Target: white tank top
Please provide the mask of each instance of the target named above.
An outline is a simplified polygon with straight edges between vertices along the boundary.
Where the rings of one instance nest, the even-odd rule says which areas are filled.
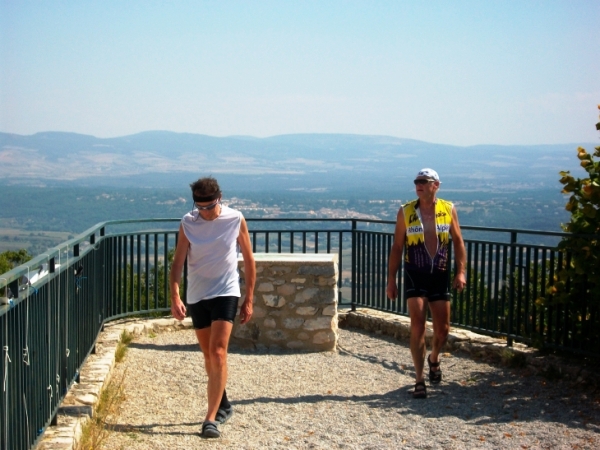
[[[183,231],[190,243],[187,258],[188,273],[187,278],[187,304],[193,304],[199,301],[222,296],[235,296],[240,297],[239,276],[237,269],[238,249],[237,240],[239,233],[243,213],[225,206],[221,206],[221,213],[217,218],[211,221],[204,220],[196,210],[185,215],[182,220]]]

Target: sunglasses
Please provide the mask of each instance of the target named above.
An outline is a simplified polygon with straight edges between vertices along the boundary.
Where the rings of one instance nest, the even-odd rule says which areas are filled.
[[[413,181],[415,185],[424,185],[434,181],[436,180],[424,179],[416,179]]]
[[[211,210],[215,208],[220,202],[220,199],[218,199],[209,205],[205,206],[199,206],[199,205],[195,203],[195,207],[199,210]]]

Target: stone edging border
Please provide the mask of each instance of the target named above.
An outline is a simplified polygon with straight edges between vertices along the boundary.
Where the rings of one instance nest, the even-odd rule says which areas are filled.
[[[81,437],[82,428],[93,414],[101,392],[110,379],[112,369],[115,363],[115,352],[124,330],[136,336],[145,333],[192,328],[191,319],[187,318],[181,322],[171,318],[159,319],[124,319],[106,324],[95,345],[95,352],[89,356],[80,373],[80,383],[73,385],[58,411],[57,418],[58,426],[48,427],[35,450],[73,450],[77,445]],[[543,355],[538,351],[521,344],[516,344],[512,347],[507,347],[504,340],[481,335],[465,330],[452,328],[445,349],[447,351],[463,351],[476,358],[486,358],[496,362],[514,362],[534,374],[542,374],[552,366],[560,378],[582,384],[595,384],[594,371],[563,360],[555,355]],[[338,316],[339,328],[355,328],[405,341],[410,337],[410,318],[365,308],[361,308],[354,311],[340,310]],[[431,323],[427,322],[426,338],[429,346],[432,336]]]

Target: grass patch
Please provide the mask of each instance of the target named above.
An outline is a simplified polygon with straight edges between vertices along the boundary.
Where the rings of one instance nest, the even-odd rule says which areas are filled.
[[[123,384],[126,376],[125,370],[119,379],[111,379],[101,392],[98,402],[95,408],[93,417],[83,426],[81,438],[77,446],[76,450],[93,450],[101,448],[102,444],[108,436],[111,429],[111,425],[115,417],[118,416],[119,408],[125,397]],[[118,363],[122,361],[126,354],[128,346],[133,340],[133,334],[124,329],[120,335],[120,339],[115,352],[115,361]]]
[[[503,365],[513,368],[523,368],[527,366],[527,362],[526,355],[523,353],[513,351],[509,349],[504,349],[501,354],[501,360]]]
[[[117,348],[115,352],[115,361],[118,363],[122,361],[126,354],[128,346],[133,340],[133,335],[124,329],[121,334],[119,344],[118,342]]]
[[[102,444],[109,435],[113,418],[118,415],[120,405],[125,400],[124,388],[123,384],[126,374],[126,370],[118,380],[112,379],[102,391],[98,402],[96,406],[94,416],[83,426],[81,438],[75,450],[93,450],[101,448]]]

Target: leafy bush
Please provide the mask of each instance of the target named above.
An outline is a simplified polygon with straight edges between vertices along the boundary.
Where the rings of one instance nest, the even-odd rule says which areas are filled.
[[[581,147],[577,149],[580,164],[588,174],[588,178],[574,178],[569,171],[560,172],[560,181],[564,186],[562,192],[571,194],[565,208],[571,215],[571,221],[562,225],[563,230],[574,234],[564,238],[559,244],[559,248],[565,255],[554,277],[553,284],[547,291],[551,294],[552,304],[564,305],[571,328],[570,338],[579,342],[582,347],[595,344],[600,337],[600,255],[600,159],[600,147],[596,147],[593,156]],[[600,130],[600,122],[595,126]]]
[[[22,249],[17,251],[7,251],[0,253],[0,274],[6,273],[11,270],[15,267],[20,265],[32,259],[32,255],[25,249]]]
[[[576,290],[581,294],[585,293],[590,294],[596,299],[600,299],[600,240],[598,236],[600,232],[600,160],[593,160],[600,157],[600,147],[596,147],[593,156],[580,147],[577,154],[581,164],[590,176],[584,179],[572,177],[568,172],[560,172],[562,177],[560,181],[564,186],[563,192],[572,194],[565,208],[572,214],[570,222],[561,226],[565,231],[575,234],[564,239],[559,243],[559,248],[571,254],[571,260],[559,273],[559,278],[556,288],[561,293],[566,293],[564,280],[571,278],[571,291]],[[577,236],[579,234],[596,235],[595,237]]]

